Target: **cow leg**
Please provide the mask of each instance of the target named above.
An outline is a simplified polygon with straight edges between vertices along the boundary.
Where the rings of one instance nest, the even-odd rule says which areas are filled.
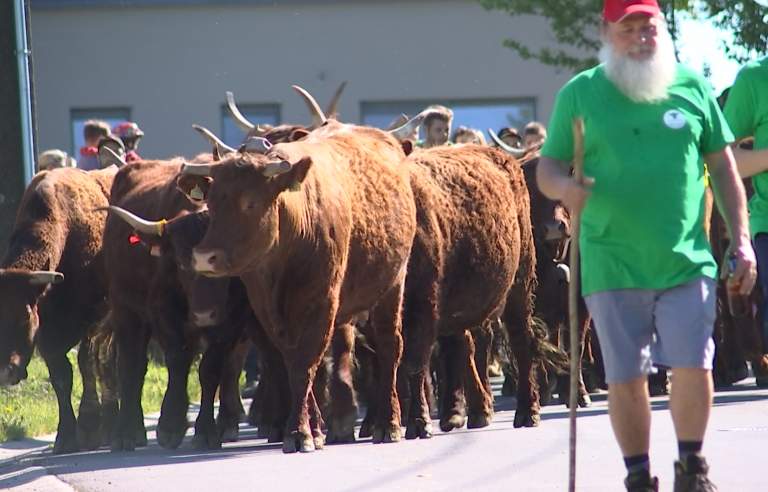
[[[81,448],[88,450],[98,449],[101,444],[102,422],[101,405],[98,397],[96,385],[96,375],[90,359],[95,355],[90,351],[93,349],[87,336],[80,343],[78,351],[78,364],[82,378],[83,390],[77,420],[77,437]]]
[[[156,430],[158,443],[164,448],[169,449],[179,448],[189,426],[187,415],[189,404],[189,398],[187,392],[187,384],[192,362],[198,348],[198,337],[192,335],[186,336],[182,333],[174,333],[171,339],[161,340],[164,351],[165,360],[168,371],[168,384],[161,408],[161,413]],[[210,377],[217,379],[216,384],[213,388],[214,395],[220,379],[221,365],[219,365],[218,374]]]
[[[354,427],[358,412],[358,404],[355,389],[353,385],[351,363],[352,353],[355,339],[354,328],[351,324],[344,324],[335,328],[331,343],[333,359],[333,367],[330,384],[330,415],[327,439],[327,443],[355,442]]]
[[[234,344],[233,340],[223,339],[225,340],[211,340],[202,357],[199,369],[199,376],[201,387],[201,407],[195,425],[195,435],[192,440],[192,448],[200,450],[205,449],[220,449],[222,441],[217,429],[213,415],[215,394],[221,383],[223,370]],[[231,327],[218,326],[214,329],[225,330]],[[237,439],[237,423],[235,423],[235,440]]]
[[[441,394],[438,402],[440,409],[440,427],[443,432],[448,432],[454,429],[461,428],[466,424],[466,412],[463,375],[464,365],[468,363],[469,351],[462,334],[461,336],[448,336],[438,337],[440,366],[444,375]]]
[[[366,399],[366,413],[360,428],[358,438],[365,438],[372,437],[377,417],[378,401],[381,383],[380,368],[375,358],[375,353],[366,350],[365,352],[360,350],[355,352],[360,365],[370,371],[370,375],[372,383]]]
[[[518,372],[517,405],[513,426],[517,428],[538,426],[540,422],[540,405],[534,360],[534,352],[537,342],[533,334],[532,307],[532,299],[524,286],[514,285],[510,290],[502,318],[504,324],[508,332],[509,343],[517,362]]]
[[[404,281],[394,288],[384,295],[373,309],[370,316],[375,335],[377,356],[380,369],[381,381],[379,393],[376,424],[374,428],[373,439],[373,444],[401,441],[401,413],[396,388],[396,375],[403,349],[401,308],[403,300]]]
[[[313,389],[312,391],[311,389],[308,401],[309,405],[310,425],[312,433],[314,446],[316,450],[320,450],[324,449],[325,440],[325,436],[322,430],[323,424],[324,424],[320,407],[315,397]]]
[[[49,376],[57,398],[59,411],[59,422],[53,452],[57,455],[80,451],[80,447],[77,437],[76,422],[71,401],[71,394],[73,382],[73,371],[72,366],[66,355],[66,349],[54,351],[41,344],[38,348],[49,370]]]
[[[135,450],[136,445],[142,442],[140,434],[143,427],[143,415],[141,407],[141,395],[147,360],[146,353],[150,335],[148,326],[134,313],[122,305],[113,303],[113,318],[118,366],[118,376],[120,392],[120,406],[116,431],[111,444],[111,450],[115,452]],[[146,444],[146,434],[144,430],[143,440]],[[141,421],[142,427],[137,426]]]
[[[308,452],[313,452],[315,447],[309,421],[309,405],[310,395],[314,405],[314,395],[311,395],[311,389],[317,362],[308,366],[305,359],[294,354],[286,355],[286,362],[290,364],[288,373],[291,391],[291,412],[286,425],[283,443],[283,453]],[[315,354],[314,360],[318,361],[322,355],[322,349],[319,354]]]
[[[464,382],[468,417],[467,424],[467,429],[482,428],[491,424],[493,417],[493,400],[488,371],[489,355],[492,338],[491,326],[487,323],[473,334],[466,330],[463,343],[468,347],[468,356],[464,365]]]
[[[578,340],[579,344],[578,377],[578,396],[577,403],[579,407],[585,408],[591,406],[591,399],[586,388],[583,375],[583,360],[585,352],[586,340],[591,318],[587,313],[585,302],[581,299],[578,306],[579,322],[579,327]],[[558,379],[558,384],[561,402],[567,406],[570,404],[570,374],[563,374]]]
[[[245,357],[252,344],[245,338],[241,338],[233,349],[224,366],[220,383],[220,406],[216,421],[217,431],[223,442],[233,442],[238,440],[239,423],[245,421],[245,413],[239,391],[239,381]]]

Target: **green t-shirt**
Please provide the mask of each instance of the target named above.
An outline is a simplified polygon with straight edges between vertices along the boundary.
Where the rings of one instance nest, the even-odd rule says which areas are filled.
[[[574,156],[573,119],[579,117],[584,118],[584,174],[596,180],[582,215],[580,242],[581,247],[583,295],[600,291],[625,288],[662,289],[682,284],[703,275],[715,278],[717,269],[704,229],[704,179],[703,155],[723,150],[733,139],[712,92],[703,77],[679,64],[676,79],[669,90],[670,98],[658,103],[635,103],[628,98],[607,78],[602,65],[575,76],[558,94],[541,154],[566,163],[572,162]]]
[[[724,110],[725,117],[736,139],[740,140],[754,135],[754,150],[768,148],[768,56],[759,61],[749,63],[740,70],[734,84],[730,90]],[[750,228],[753,237],[759,233],[768,233],[768,171],[752,177],[755,194],[749,201],[750,221]]]

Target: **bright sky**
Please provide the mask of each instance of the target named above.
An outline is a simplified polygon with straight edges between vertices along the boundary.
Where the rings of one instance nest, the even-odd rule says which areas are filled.
[[[729,34],[715,27],[709,22],[684,19],[680,27],[681,35],[678,45],[680,49],[682,62],[692,68],[701,71],[705,63],[710,63],[712,70],[712,75],[711,79],[715,93],[719,95],[721,91],[733,84],[740,66],[737,62],[727,58],[722,44],[723,40],[730,39]],[[768,4],[768,0],[756,0],[760,3]]]

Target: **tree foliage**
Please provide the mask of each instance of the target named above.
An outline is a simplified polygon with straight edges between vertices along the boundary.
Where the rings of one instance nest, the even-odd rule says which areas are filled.
[[[578,72],[595,66],[598,62],[595,55],[600,47],[598,28],[602,15],[603,0],[476,0],[487,10],[497,10],[506,12],[511,16],[534,15],[543,17],[549,24],[557,44],[570,49],[542,47],[535,53],[519,39],[507,39],[503,41],[504,45],[518,52],[522,59],[535,59],[544,64],[566,68]],[[659,0],[674,41],[678,39],[679,16],[683,11],[699,19],[713,18],[715,25],[732,32],[735,44],[726,46],[727,56],[742,62],[748,59],[750,53],[765,54],[768,50],[768,6],[753,0],[744,1],[722,0]]]

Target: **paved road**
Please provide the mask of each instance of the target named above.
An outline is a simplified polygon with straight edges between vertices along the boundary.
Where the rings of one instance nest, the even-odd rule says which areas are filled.
[[[108,450],[58,457],[46,453],[0,471],[0,489],[50,491],[66,490],[127,492],[260,490],[349,492],[364,490],[450,491],[487,490],[544,491],[567,490],[568,414],[564,406],[546,406],[539,429],[512,429],[514,399],[497,396],[497,411],[493,424],[485,429],[468,431],[464,429],[445,434],[438,432],[434,439],[373,446],[369,439],[355,444],[328,446],[325,450],[305,455],[283,455],[279,446],[255,439],[255,428],[242,426],[241,441],[214,452],[195,452],[189,449],[189,437],[178,450],[166,451],[152,441],[147,448],[124,454],[112,454]],[[717,393],[705,450],[712,467],[711,476],[723,492],[764,491],[768,485],[768,461],[764,455],[768,438],[768,390],[756,390],[752,379],[730,391]],[[593,407],[579,413],[578,490],[594,492],[623,490],[621,483],[625,473],[618,449],[613,439],[606,410],[605,395],[596,395]],[[655,398],[651,457],[653,472],[661,478],[661,491],[672,491],[672,462],[676,456],[676,443],[666,398]]]

